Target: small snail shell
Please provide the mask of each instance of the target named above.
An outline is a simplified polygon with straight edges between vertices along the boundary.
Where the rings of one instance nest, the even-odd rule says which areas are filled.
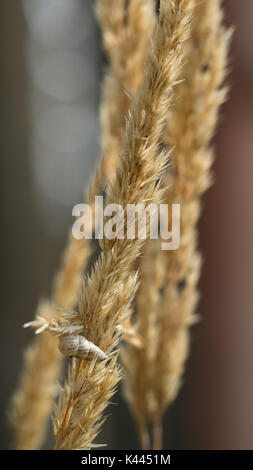
[[[88,359],[97,358],[103,361],[106,357],[106,354],[99,348],[91,342],[88,341],[84,336],[78,335],[63,335],[59,337],[59,341],[58,346],[61,353],[66,357],[76,357],[82,359]]]

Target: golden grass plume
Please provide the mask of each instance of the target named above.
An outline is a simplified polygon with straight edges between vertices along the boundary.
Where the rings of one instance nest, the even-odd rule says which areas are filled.
[[[185,43],[185,52],[184,81],[179,85],[175,106],[169,110],[168,125],[164,139],[168,148],[175,147],[172,157],[172,164],[165,178],[165,182],[168,188],[166,198],[168,204],[181,203],[181,241],[178,250],[161,252],[160,241],[155,242],[147,241],[145,249],[150,257],[149,264],[143,259],[139,268],[142,274],[140,290],[137,294],[137,320],[138,330],[143,337],[146,347],[138,351],[129,346],[124,352],[123,358],[127,374],[125,385],[125,392],[138,425],[143,447],[149,446],[148,424],[153,424],[153,448],[160,448],[162,444],[161,422],[165,409],[176,397],[181,381],[189,346],[189,326],[193,323],[199,295],[197,285],[200,273],[201,261],[197,245],[197,226],[201,205],[201,195],[209,187],[211,180],[210,168],[213,160],[213,151],[210,142],[215,130],[220,106],[226,98],[227,90],[223,83],[227,70],[227,56],[231,31],[222,26],[223,14],[220,0],[203,0],[197,3],[190,40]]]
[[[103,40],[109,59],[108,73],[105,78],[101,107],[102,135],[102,150],[101,161],[97,169],[88,194],[88,203],[93,206],[95,195],[101,194],[107,181],[115,172],[119,153],[122,148],[122,130],[119,124],[124,120],[131,102],[125,91],[134,96],[143,79],[143,67],[147,48],[152,32],[154,24],[154,14],[152,0],[138,0],[130,3],[128,11],[126,11],[124,0],[97,0],[98,17],[101,25]],[[14,447],[18,449],[36,449],[40,447],[44,440],[48,419],[52,406],[53,398],[62,367],[62,357],[59,353],[56,339],[47,334],[36,337],[25,353],[23,367],[18,388],[13,398],[10,420],[14,435]],[[84,272],[92,251],[90,240],[75,240],[70,233],[68,244],[63,255],[62,264],[54,280],[51,300],[41,301],[37,307],[36,316],[45,318],[48,322],[57,316],[56,305],[71,309],[76,306]],[[134,334],[130,334],[131,340]]]
[[[68,378],[60,395],[60,399],[54,415],[54,424],[57,449],[90,449],[94,444],[94,440],[102,424],[102,414],[119,380],[119,368],[116,363],[118,354],[117,349],[120,333],[118,326],[129,312],[137,283],[137,275],[132,271],[135,260],[139,254],[144,241],[139,239],[132,240],[117,238],[113,240],[101,239],[101,254],[90,275],[85,280],[79,302],[79,312],[68,316],[65,326],[71,334],[71,328],[81,327],[85,337],[107,355],[103,361],[73,359]],[[147,62],[145,80],[131,106],[126,125],[124,148],[116,174],[107,187],[107,203],[118,203],[125,209],[128,203],[136,204],[143,201],[145,205],[151,202],[158,204],[164,195],[159,183],[160,179],[168,160],[168,152],[160,151],[160,138],[163,131],[168,110],[172,101],[174,87],[178,82],[182,64],[182,44],[188,38],[190,21],[193,4],[193,0],[180,0],[174,1],[162,0],[159,19],[155,29]],[[59,335],[63,332],[60,326]]]

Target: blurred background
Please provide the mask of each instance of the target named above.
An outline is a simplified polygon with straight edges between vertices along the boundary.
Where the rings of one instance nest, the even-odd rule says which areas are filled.
[[[104,62],[101,50],[99,32],[93,16],[93,0],[0,0],[0,48],[1,68],[0,82],[1,154],[2,228],[0,233],[1,267],[1,321],[0,359],[1,363],[0,414],[0,448],[10,448],[11,437],[6,421],[10,397],[16,386],[22,363],[22,352],[31,340],[32,332],[22,329],[22,323],[32,319],[39,297],[49,295],[52,278],[58,266],[72,218],[72,206],[82,200],[83,189],[99,155],[99,122],[98,111]],[[192,329],[192,343],[183,386],[177,399],[166,415],[165,424],[165,449],[253,449],[253,246],[253,221],[252,214],[253,192],[252,176],[253,172],[253,134],[252,130],[253,106],[253,31],[252,26],[253,0],[225,0],[224,4],[226,12],[226,22],[236,27],[231,53],[230,98],[223,108],[216,139],[215,183],[205,196],[200,227],[200,244],[204,259],[201,283],[200,323]],[[109,449],[136,449],[139,445],[131,417],[120,391],[113,400],[118,404],[108,411],[110,415],[98,442],[108,442]],[[52,446],[49,436],[45,449]]]

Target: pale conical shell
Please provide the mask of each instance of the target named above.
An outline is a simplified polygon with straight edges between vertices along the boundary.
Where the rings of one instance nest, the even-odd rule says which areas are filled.
[[[64,335],[59,337],[59,342],[58,346],[61,353],[66,357],[77,357],[81,359],[91,359],[95,357],[103,361],[106,357],[105,353],[99,348],[91,342],[88,341],[84,336],[78,335]]]

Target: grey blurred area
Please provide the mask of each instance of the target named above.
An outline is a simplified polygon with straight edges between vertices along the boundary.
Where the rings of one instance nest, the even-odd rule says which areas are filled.
[[[101,52],[100,36],[94,17],[92,0],[1,0],[0,5],[1,74],[0,78],[2,227],[1,232],[1,321],[0,359],[1,363],[0,414],[0,447],[5,450],[11,446],[11,436],[6,419],[11,395],[15,389],[22,365],[22,353],[32,338],[32,332],[22,329],[22,324],[32,318],[39,298],[50,294],[51,281],[59,263],[72,219],[71,212],[73,204],[82,201],[83,192],[99,154],[99,120],[98,115],[101,84],[104,68],[104,58]],[[216,139],[215,183],[204,199],[200,231],[200,244],[204,260],[201,284],[200,323],[192,329],[191,351],[181,392],[165,417],[165,449],[253,449],[253,347],[252,343],[253,323],[253,295],[252,282],[253,250],[252,246],[253,230],[252,214],[253,190],[251,179],[253,161],[251,157],[253,148],[252,122],[253,112],[253,57],[249,46],[253,41],[251,22],[253,7],[251,0],[225,0],[226,22],[236,26],[231,54],[230,99],[223,108]],[[139,446],[133,420],[119,390],[108,410],[108,419],[97,442],[107,442],[110,449],[135,449]],[[51,436],[44,448],[52,448]]]

